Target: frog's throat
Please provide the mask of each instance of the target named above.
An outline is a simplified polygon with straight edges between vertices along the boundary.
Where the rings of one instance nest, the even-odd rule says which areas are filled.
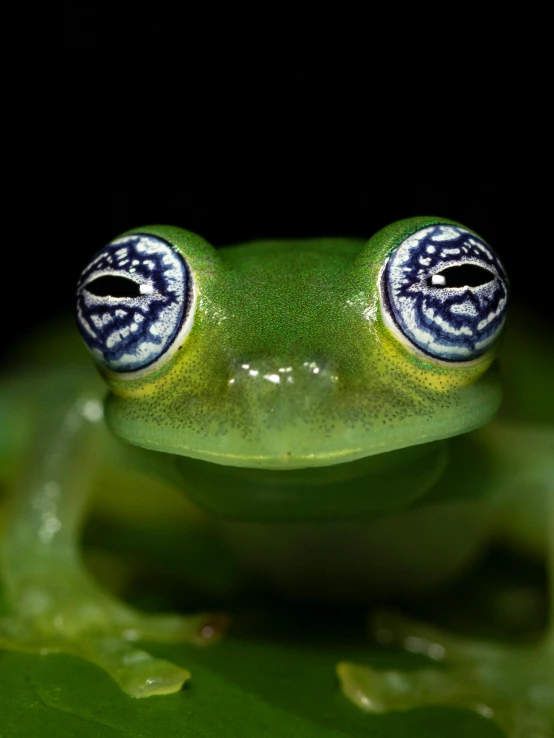
[[[280,470],[239,467],[229,467],[183,456],[171,456],[179,477],[179,486],[198,506],[222,517],[243,520],[270,521],[326,520],[347,519],[386,513],[414,504],[432,490],[442,475],[447,463],[447,445],[444,441],[411,447],[326,467]]]

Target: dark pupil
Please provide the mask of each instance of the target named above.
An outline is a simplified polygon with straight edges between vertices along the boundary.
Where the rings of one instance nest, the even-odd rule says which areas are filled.
[[[100,277],[87,284],[85,289],[94,295],[101,297],[126,297],[128,298],[140,296],[140,285],[133,280],[128,278],[109,275]]]
[[[465,264],[446,268],[436,274],[444,277],[444,284],[433,284],[431,276],[428,280],[428,285],[437,288],[476,287],[488,283],[494,279],[495,275],[487,269],[473,264]]]

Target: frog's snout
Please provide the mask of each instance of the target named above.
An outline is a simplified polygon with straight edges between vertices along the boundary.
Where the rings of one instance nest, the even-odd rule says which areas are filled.
[[[239,389],[250,392],[263,392],[281,390],[289,391],[305,389],[309,393],[326,392],[334,388],[338,381],[338,373],[334,362],[320,357],[308,357],[300,361],[277,360],[274,358],[258,357],[238,359],[234,361],[230,369],[228,382],[231,389]]]

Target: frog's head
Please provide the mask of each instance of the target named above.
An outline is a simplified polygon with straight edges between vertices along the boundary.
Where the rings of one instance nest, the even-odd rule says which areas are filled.
[[[313,473],[327,479],[373,465],[395,467],[402,458],[420,458],[419,445],[469,431],[489,421],[500,403],[500,389],[491,368],[505,315],[507,292],[505,271],[491,249],[473,232],[448,219],[424,217],[401,220],[381,230],[366,243],[337,239],[255,243],[216,250],[198,236],[175,227],[153,226],[130,231],[101,250],[84,270],[78,288],[78,326],[111,389],[106,404],[107,422],[114,433],[135,445],[220,465],[268,470],[298,470],[297,477],[308,474],[307,467],[324,467]]]

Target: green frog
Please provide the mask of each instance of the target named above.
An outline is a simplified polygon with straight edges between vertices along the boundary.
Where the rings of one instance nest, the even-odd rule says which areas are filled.
[[[493,539],[501,534],[546,557],[554,532],[554,432],[551,422],[531,423],[524,418],[493,420],[501,404],[501,383],[496,361],[506,317],[509,282],[499,257],[480,236],[454,220],[417,216],[388,225],[367,241],[338,238],[248,243],[216,250],[199,236],[177,227],[151,226],[130,230],[101,249],[83,270],[77,289],[77,325],[98,371],[58,368],[37,379],[7,383],[2,393],[2,454],[22,459],[12,481],[13,501],[3,539],[2,573],[9,613],[0,622],[0,647],[42,653],[67,652],[99,665],[133,698],[174,693],[191,677],[186,668],[152,656],[136,644],[141,639],[206,644],[219,640],[226,618],[210,613],[193,616],[140,613],[105,592],[83,569],[78,550],[80,523],[91,482],[101,466],[124,466],[163,477],[218,520],[219,531],[245,566],[281,594],[341,601],[430,592],[463,573]],[[535,647],[512,647],[453,636],[383,611],[372,619],[375,638],[429,656],[430,668],[403,673],[343,662],[336,667],[343,693],[364,711],[377,712],[436,704],[465,706],[497,721],[510,736],[551,736],[554,717],[554,626]]]

